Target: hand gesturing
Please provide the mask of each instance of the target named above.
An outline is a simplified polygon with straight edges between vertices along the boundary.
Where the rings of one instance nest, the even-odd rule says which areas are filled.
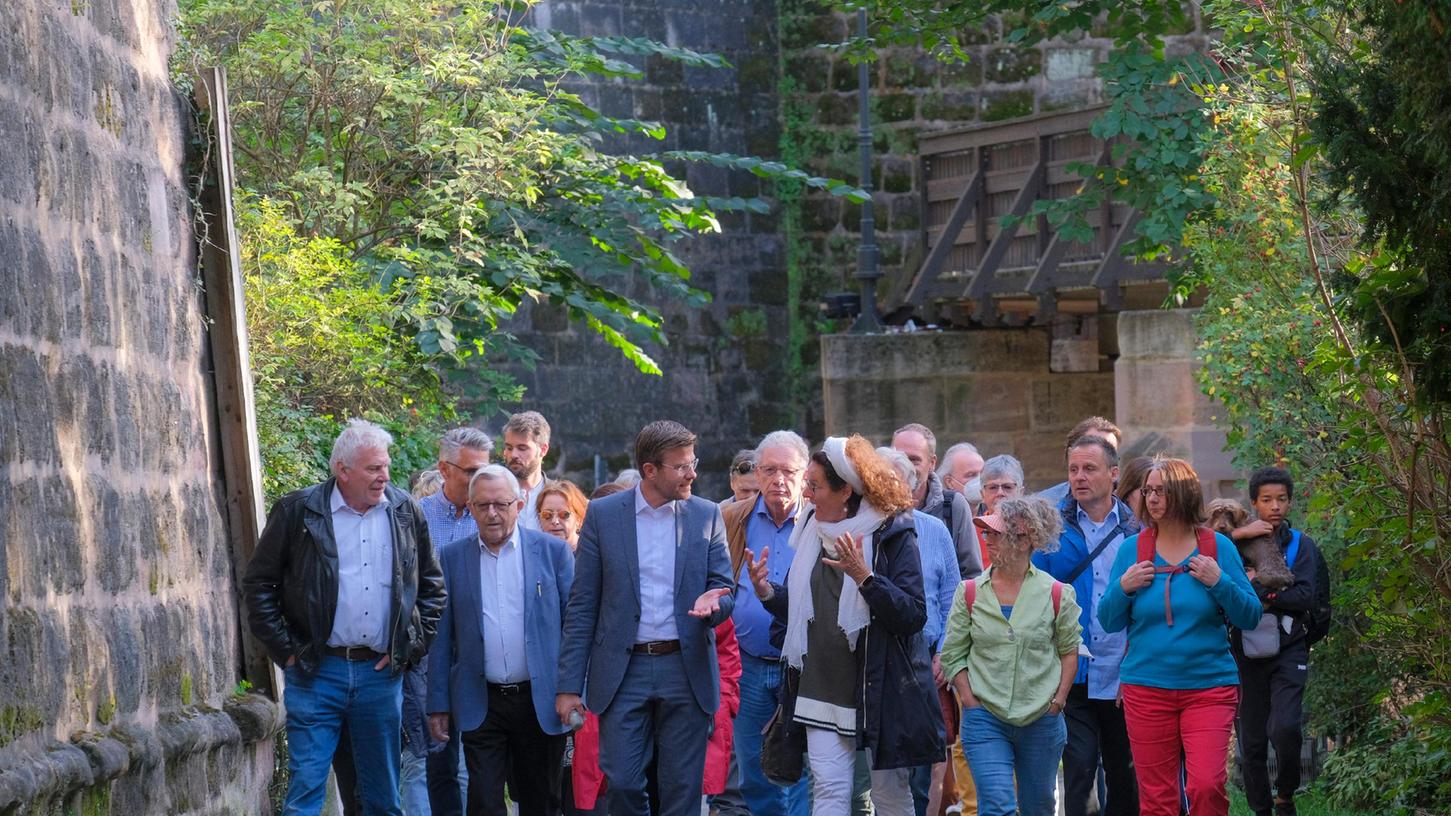
[[[757,597],[763,601],[769,599],[773,593],[769,580],[767,560],[769,553],[769,547],[763,547],[759,560],[755,558],[749,549],[745,549],[745,567],[753,588]]]
[[[860,542],[850,533],[844,533],[836,539],[838,554],[836,559],[822,558],[823,563],[840,570],[850,577],[859,584],[872,573],[865,562]]]

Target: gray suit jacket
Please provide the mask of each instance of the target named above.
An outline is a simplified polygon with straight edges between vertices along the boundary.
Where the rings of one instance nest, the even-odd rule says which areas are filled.
[[[635,519],[636,488],[590,502],[580,535],[574,584],[567,606],[559,668],[559,693],[584,694],[586,706],[597,713],[606,710],[620,685],[635,644],[641,610],[639,564]],[[714,714],[719,704],[719,675],[716,656],[714,627],[730,617],[733,608],[734,594],[722,596],[717,614],[703,620],[688,615],[699,595],[712,588],[734,589],[721,514],[716,503],[697,497],[676,503],[675,616],[685,669],[695,698],[704,711]]]
[[[439,555],[449,596],[429,658],[427,710],[431,713],[450,713],[460,731],[471,731],[481,726],[487,714],[489,696],[485,674],[485,653],[482,628],[480,544],[478,536],[468,536],[447,544]],[[559,662],[561,625],[574,574],[574,559],[566,542],[553,536],[520,527],[524,590],[526,655],[530,678],[531,697],[539,724],[547,734],[565,734],[569,728],[560,721],[555,708],[556,670]]]

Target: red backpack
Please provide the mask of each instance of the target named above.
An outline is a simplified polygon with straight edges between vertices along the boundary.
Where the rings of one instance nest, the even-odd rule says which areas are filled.
[[[970,621],[972,610],[976,596],[976,578],[963,581],[963,595]],[[1064,583],[1054,580],[1051,592],[1053,610],[1056,624],[1056,618],[1060,610]]]
[[[1146,527],[1138,534],[1136,563],[1145,561],[1154,562],[1156,552],[1157,530],[1152,527]],[[1182,565],[1168,566],[1155,566],[1155,573],[1168,575],[1165,582],[1165,617],[1167,626],[1173,627],[1173,619],[1170,598],[1170,586],[1173,575],[1180,573],[1187,573],[1187,568]],[[1196,541],[1200,554],[1217,561],[1217,539],[1214,531],[1204,527],[1197,527],[1196,532]]]

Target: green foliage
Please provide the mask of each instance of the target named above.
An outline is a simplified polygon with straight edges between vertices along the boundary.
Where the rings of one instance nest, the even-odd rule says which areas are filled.
[[[299,235],[276,202],[242,198],[238,226],[263,466],[263,487],[269,500],[327,477],[330,448],[347,417],[366,416],[382,422],[395,435],[394,470],[404,475],[435,460],[437,432],[453,417],[453,399],[442,388],[434,366],[439,354],[428,355],[399,328],[417,285],[405,291],[386,290],[334,239]]]
[[[1451,765],[1451,728],[1426,726],[1431,720],[1384,716],[1377,719],[1361,741],[1349,745],[1331,754],[1325,765],[1324,786],[1346,805],[1395,814],[1445,813],[1446,802],[1451,802],[1451,776],[1446,772]]]
[[[647,373],[660,373],[642,344],[666,344],[659,312],[625,291],[647,291],[656,302],[671,298],[702,305],[708,296],[689,285],[690,272],[671,247],[678,239],[720,230],[713,208],[760,210],[761,201],[699,198],[665,166],[698,161],[737,167],[772,179],[804,175],[773,162],[710,154],[625,152],[665,138],[658,123],[604,116],[569,90],[568,82],[585,77],[629,79],[641,74],[625,57],[659,57],[698,67],[722,67],[723,59],[634,37],[578,38],[518,26],[526,5],[490,0],[330,0],[301,5],[290,0],[183,0],[183,30],[194,64],[220,63],[228,69],[240,182],[279,203],[304,236],[333,238],[375,273],[384,291],[401,299],[399,329],[429,355],[444,354],[460,365],[499,355],[532,357],[498,327],[525,301],[549,301],[598,333]],[[851,195],[850,186],[806,177],[834,194]]]
[[[1322,146],[1331,183],[1364,213],[1363,243],[1383,246],[1388,259],[1358,283],[1350,306],[1357,319],[1386,344],[1400,344],[1415,369],[1421,398],[1451,401],[1451,225],[1451,104],[1451,82],[1447,81],[1446,65],[1451,64],[1451,42],[1445,26],[1451,21],[1451,4],[1441,0],[1366,0],[1351,7],[1352,25],[1363,30],[1365,39],[1350,56],[1337,51],[1315,61],[1312,129]]]

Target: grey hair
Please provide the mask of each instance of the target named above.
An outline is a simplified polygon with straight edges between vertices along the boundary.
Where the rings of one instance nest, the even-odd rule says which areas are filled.
[[[962,442],[953,445],[946,450],[941,459],[941,463],[937,471],[939,478],[947,476],[951,470],[951,464],[955,456],[959,453],[965,452],[975,454],[981,457],[979,450],[972,443]]]
[[[441,459],[456,455],[461,449],[466,448],[477,451],[492,452],[493,448],[493,440],[483,431],[473,427],[458,427],[450,430],[441,437],[439,444],[439,454]]]
[[[393,443],[393,437],[385,430],[372,422],[355,418],[349,420],[347,425],[335,440],[330,456],[329,463],[335,473],[339,466],[353,463],[361,449],[376,449],[386,452]]]
[[[776,430],[763,437],[755,449],[757,460],[764,451],[770,448],[789,448],[797,458],[803,468],[807,466],[810,456],[809,447],[803,438],[792,430]]]
[[[518,481],[514,474],[505,467],[497,464],[491,464],[481,468],[470,478],[468,496],[471,502],[475,485],[482,481],[504,481],[511,489],[513,498],[517,500],[523,498]]]
[[[439,469],[430,469],[419,473],[412,487],[411,494],[414,499],[421,499],[439,492],[442,488],[443,478]]]
[[[641,476],[638,470],[632,468],[628,468],[623,470],[618,474],[613,483],[618,484],[628,489],[633,487],[641,481]]]
[[[1059,547],[1059,537],[1063,529],[1060,512],[1047,500],[1035,496],[1003,499],[996,505],[995,512],[1002,519],[1005,529],[1011,532],[1021,526],[1032,545],[1033,550],[1055,552]]]
[[[889,447],[878,447],[875,452],[895,469],[910,491],[915,491],[918,484],[918,478],[916,470],[907,456],[900,451]]]
[[[893,440],[897,435],[907,432],[914,432],[920,434],[927,443],[930,452],[932,456],[937,456],[937,442],[936,437],[932,430],[920,423],[909,423],[897,429],[893,434]]]
[[[1024,474],[1021,462],[1009,454],[1003,454],[987,459],[979,478],[984,484],[990,479],[996,476],[1010,476],[1020,488],[1024,486]]]

